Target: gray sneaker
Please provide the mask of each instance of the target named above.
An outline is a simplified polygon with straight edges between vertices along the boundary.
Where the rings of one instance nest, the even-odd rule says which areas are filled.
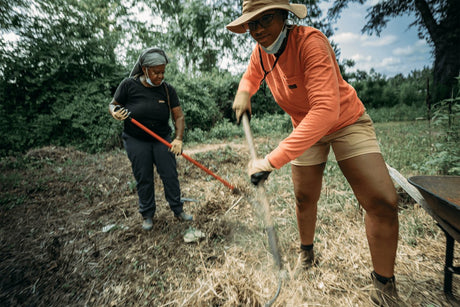
[[[175,216],[178,220],[182,222],[187,221],[193,221],[193,216],[191,215],[186,214],[185,212],[181,212],[180,214]]]
[[[371,273],[372,283],[373,281],[373,287],[370,292],[370,298],[373,303],[377,306],[388,307],[398,307],[407,306],[399,297],[396,287],[394,279],[390,280],[385,284],[384,284],[377,280],[374,274],[375,273]]]
[[[153,227],[153,222],[152,218],[148,217],[149,218],[144,218],[143,222],[142,227],[144,230],[151,230]]]
[[[312,249],[307,251],[302,249],[300,249],[300,253],[299,255],[301,266],[304,270],[307,270],[313,266],[317,264],[316,259],[315,261],[314,250]]]

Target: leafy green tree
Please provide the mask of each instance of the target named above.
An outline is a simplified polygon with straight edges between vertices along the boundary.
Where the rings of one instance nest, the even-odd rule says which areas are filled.
[[[427,83],[432,79],[431,75],[432,73],[431,69],[425,68],[422,70],[415,70],[410,73],[406,78],[401,75],[397,75],[392,78],[388,80],[388,86],[394,90],[398,96],[398,100],[400,104],[405,104],[409,106],[415,106],[422,107],[426,104],[427,88]]]
[[[406,78],[401,74],[388,78],[372,69],[369,74],[367,72],[358,70],[347,75],[351,83],[357,91],[360,98],[367,107],[375,108],[388,107],[392,107],[396,105],[402,105],[422,107],[426,100],[426,83],[430,76],[431,70],[427,68],[420,71],[412,71]]]
[[[151,15],[159,18],[160,22],[150,25],[147,33],[139,35],[142,45],[157,45],[175,54],[175,59],[181,62],[182,71],[190,73],[209,72],[216,70],[223,59],[234,59],[241,60],[243,52],[237,52],[243,48],[247,48],[248,42],[244,36],[237,36],[227,30],[224,26],[237,16],[237,7],[234,0],[196,0],[192,1],[186,0],[144,0],[147,7],[151,8]]]
[[[124,11],[118,0],[111,1],[101,0],[65,0],[39,1],[28,2],[29,7],[22,7],[23,15],[17,15],[19,22],[4,27],[3,30],[13,30],[19,37],[19,41],[6,44],[0,50],[0,98],[2,102],[0,127],[5,136],[0,150],[2,154],[24,150],[31,147],[53,144],[74,144],[78,146],[88,141],[88,133],[98,132],[98,127],[108,122],[103,120],[107,115],[107,101],[111,94],[114,79],[121,80],[120,67],[115,50],[121,35],[117,29],[116,16]],[[100,137],[98,142],[103,142],[104,137]]]
[[[30,148],[48,145],[73,145],[81,149],[92,151],[101,150],[119,144],[120,123],[110,119],[107,110],[107,105],[120,81],[127,76],[130,68],[144,47],[153,45],[165,49],[172,59],[167,71],[167,78],[176,88],[184,106],[190,128],[207,130],[220,120],[233,118],[231,106],[239,78],[225,70],[216,68],[225,60],[231,65],[246,63],[254,43],[249,35],[236,35],[226,30],[225,25],[241,14],[241,3],[230,0],[147,0],[140,1],[101,0],[16,0],[0,0],[0,34],[15,33],[18,41],[0,40],[0,130],[3,136],[0,149],[0,155],[22,152]],[[310,15],[305,22],[323,30],[328,35],[332,34],[325,19],[319,21],[320,10],[316,0],[309,4]],[[254,111],[277,113],[276,104],[270,103],[261,91],[255,98]],[[140,17],[143,11],[152,17],[146,21]]]
[[[373,108],[387,106],[392,106],[397,104],[396,96],[392,89],[387,86],[388,83],[385,76],[377,72],[372,68],[369,74],[365,72],[357,70],[356,75],[355,81],[352,83],[357,91],[360,98],[367,107],[371,107]]]
[[[227,30],[225,26],[240,15],[242,10],[242,1],[224,0],[144,0],[146,7],[151,8],[151,14],[161,20],[148,26],[148,31],[139,27],[138,35],[143,46],[155,44],[175,54],[175,59],[182,62],[183,71],[190,73],[208,73],[214,70],[223,63],[230,63],[230,69],[232,64],[241,64],[247,62],[254,43],[249,34],[237,35]],[[318,1],[310,1],[308,5],[309,13],[306,19],[301,21],[322,30],[328,36],[332,35],[332,29],[329,21],[325,18],[321,19],[322,13]],[[303,3],[306,1],[294,1],[293,2]]]
[[[456,78],[460,72],[460,62],[457,57],[460,53],[460,1],[456,0],[390,0],[386,1],[380,1],[375,4],[368,10],[367,21],[366,25],[363,27],[362,32],[375,33],[379,35],[390,19],[399,16],[407,15],[414,16],[415,19],[411,26],[416,26],[418,30],[418,34],[420,38],[425,39],[431,44],[435,58],[434,63],[434,71],[435,99],[438,100],[446,98],[450,96],[452,88],[457,87]],[[333,5],[328,14],[331,19],[339,18],[343,9],[353,2],[361,4],[367,3],[367,0],[335,0]]]
[[[26,1],[22,0],[0,0],[0,28],[0,32],[4,32],[2,30],[10,30],[18,27],[24,18],[23,13],[15,9],[20,8],[26,6]]]

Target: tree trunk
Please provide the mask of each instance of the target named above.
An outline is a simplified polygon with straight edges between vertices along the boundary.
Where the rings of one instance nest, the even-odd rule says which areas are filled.
[[[414,3],[421,17],[422,22],[428,31],[431,40],[435,48],[434,53],[435,58],[433,70],[434,72],[433,101],[436,102],[449,97],[452,90],[458,84],[455,78],[459,76],[460,70],[460,62],[458,58],[460,51],[460,0],[446,0],[446,10],[443,18],[439,21],[435,20],[433,13],[425,0],[414,0]]]
[[[460,53],[460,42],[457,41],[453,42],[451,37],[448,37],[450,35],[445,35],[446,37],[438,40],[439,44],[435,45],[435,58],[433,70],[434,72],[433,80],[434,84],[433,93],[434,102],[436,102],[450,97],[452,91],[458,83],[456,79],[459,75],[460,71],[460,61],[459,57]]]

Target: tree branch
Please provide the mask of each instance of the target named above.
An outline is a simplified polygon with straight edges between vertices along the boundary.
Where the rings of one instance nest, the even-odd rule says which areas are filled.
[[[426,1],[424,0],[414,0],[415,5],[422,19],[422,21],[429,33],[431,38],[435,44],[438,37],[443,37],[438,35],[439,27]]]

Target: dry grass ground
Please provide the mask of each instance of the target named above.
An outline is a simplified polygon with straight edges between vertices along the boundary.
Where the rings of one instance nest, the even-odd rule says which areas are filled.
[[[248,154],[243,140],[238,139],[223,146],[188,148],[195,159],[238,187],[242,193],[238,195],[182,158],[177,158],[183,197],[194,199],[185,203],[185,210],[196,217],[193,223],[178,223],[164,201],[161,184],[156,185],[157,212],[152,232],[141,231],[141,218],[137,211],[137,197],[129,163],[123,151],[114,151],[106,154],[88,155],[72,149],[49,147],[31,151],[25,160],[12,158],[2,160],[0,188],[0,306],[262,306],[274,296],[278,285],[278,278],[263,228],[255,211],[254,189],[249,185],[245,172]],[[298,269],[297,257],[298,241],[293,198],[288,166],[271,175],[266,186],[284,265],[288,273],[274,306],[370,306],[368,298],[371,264],[363,223],[364,214],[335,164],[331,160],[326,169],[322,196],[320,200],[315,244],[319,265],[305,273]],[[429,216],[418,206],[410,202],[402,192],[400,206],[400,239],[396,267],[396,275],[401,297],[411,306],[449,306],[443,294],[444,235]],[[206,237],[195,243],[184,243],[183,236],[190,227],[203,231]],[[260,155],[274,145],[263,139],[257,139]],[[460,297],[458,278],[454,279],[455,294]]]

